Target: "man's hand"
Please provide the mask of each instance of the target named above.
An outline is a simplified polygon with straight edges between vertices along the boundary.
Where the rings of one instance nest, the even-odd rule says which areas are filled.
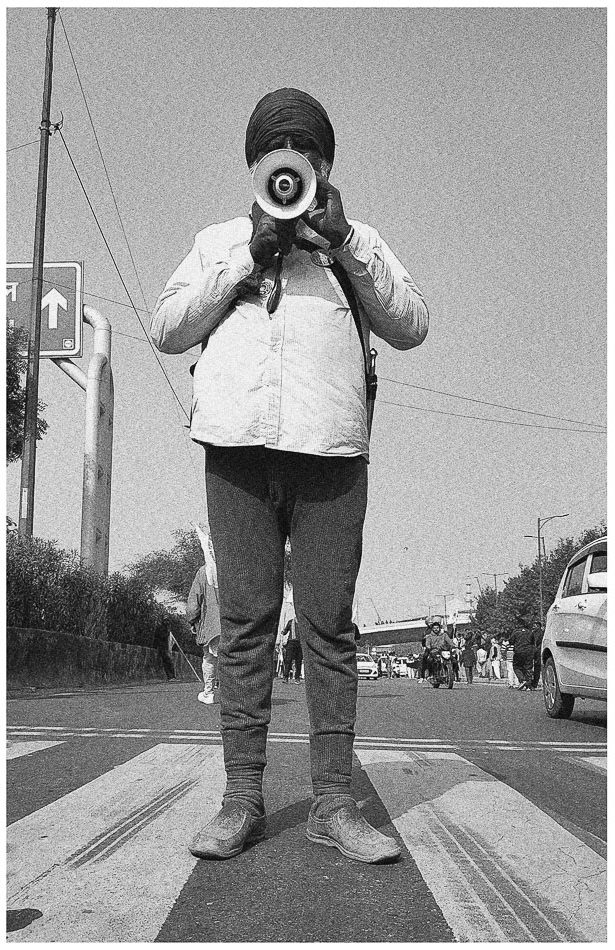
[[[265,268],[271,265],[278,251],[285,254],[289,253],[295,236],[296,220],[279,220],[265,213],[255,201],[252,208],[252,218],[254,225],[253,234],[249,247],[251,255],[257,265]]]
[[[344,212],[339,190],[332,185],[320,173],[316,172],[317,180],[317,199],[320,206],[312,211],[306,211],[301,217],[313,230],[330,242],[332,248],[337,248],[345,241],[351,229]]]

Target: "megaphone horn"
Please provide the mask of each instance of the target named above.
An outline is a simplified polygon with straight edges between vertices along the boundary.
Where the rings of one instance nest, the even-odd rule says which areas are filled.
[[[257,203],[268,214],[277,219],[286,220],[300,217],[313,203],[316,193],[317,182],[313,167],[303,155],[291,149],[279,149],[266,154],[255,167],[252,176],[252,186]]]

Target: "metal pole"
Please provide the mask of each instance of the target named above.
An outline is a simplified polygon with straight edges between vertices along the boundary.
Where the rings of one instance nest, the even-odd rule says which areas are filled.
[[[542,570],[541,538],[541,520],[538,516],[538,527],[537,531],[538,547],[538,557],[539,579],[539,597],[540,621],[541,631],[544,631],[544,616],[543,593]]]
[[[18,532],[20,536],[32,537],[33,527],[39,374],[40,329],[43,276],[46,203],[53,60],[53,44],[56,12],[56,8],[48,8],[47,13],[48,20],[44,85],[40,139],[37,199],[35,228],[31,305],[25,407]]]

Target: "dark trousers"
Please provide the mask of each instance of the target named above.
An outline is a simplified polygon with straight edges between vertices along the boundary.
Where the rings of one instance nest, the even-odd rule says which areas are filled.
[[[513,669],[520,685],[524,683],[531,685],[533,677],[533,666],[534,662],[533,653],[521,654],[514,653],[513,658]]]
[[[290,676],[293,660],[295,664],[295,679],[300,681],[301,675],[301,669],[303,657],[300,641],[298,640],[289,640],[286,645],[284,652],[284,679],[288,680]]]
[[[364,458],[318,457],[261,448],[225,448],[206,446],[206,478],[209,524],[216,554],[222,631],[219,650],[221,725],[228,792],[237,776],[247,770],[252,775],[266,765],[266,741],[271,709],[274,648],[283,593],[284,549],[287,536],[291,540],[294,607],[304,656],[307,705],[310,719],[310,758],[314,794],[348,792],[351,771],[357,691],[356,647],[352,622],[352,604],[362,549],[362,534],[367,498],[367,464]]]
[[[471,665],[465,665],[464,663],[464,668],[466,675],[467,682],[470,684],[473,682],[473,666]]]

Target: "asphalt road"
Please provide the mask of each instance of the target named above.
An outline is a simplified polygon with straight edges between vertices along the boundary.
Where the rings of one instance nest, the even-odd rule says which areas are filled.
[[[549,720],[544,711],[541,694],[512,691],[500,685],[458,683],[451,692],[421,687],[413,680],[382,680],[360,683],[353,792],[367,818],[402,842],[405,851],[395,866],[369,866],[347,860],[335,850],[309,843],[303,834],[310,803],[308,722],[303,685],[275,683],[266,780],[268,838],[227,863],[196,861],[185,848],[194,831],[217,810],[224,785],[218,708],[196,703],[197,684],[157,684],[127,688],[13,694],[8,703],[7,815],[9,939],[17,941],[306,942],[575,942],[605,940],[606,872],[606,705],[579,700],[571,721]]]

